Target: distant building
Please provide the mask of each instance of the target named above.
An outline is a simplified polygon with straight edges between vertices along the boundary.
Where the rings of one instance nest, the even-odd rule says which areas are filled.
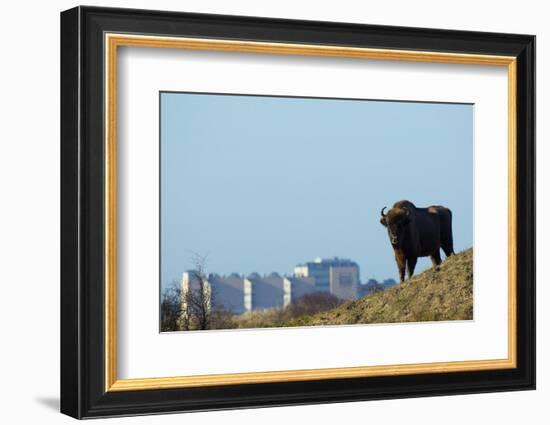
[[[215,275],[209,275],[208,282],[211,287],[212,295],[212,305],[214,309],[226,310],[237,314],[241,314],[245,312],[244,299],[244,278],[238,275],[223,276]]]
[[[315,288],[319,291],[323,291],[330,292],[329,269],[329,265],[320,258],[318,258],[312,262],[308,262],[304,264],[297,265],[294,269],[294,277],[307,277],[312,278],[315,282]]]
[[[275,273],[265,276],[261,276],[257,273],[253,273],[244,279],[244,307],[245,311],[262,310],[280,307],[284,306],[284,278]]]
[[[227,276],[222,276],[215,274],[209,274],[205,280],[203,289],[205,298],[208,302],[208,308],[215,310],[224,310],[229,311],[235,314],[240,314],[245,311],[244,300],[244,278],[238,275],[234,274]],[[199,282],[194,271],[190,270],[183,273],[182,278],[182,292],[185,293],[190,290],[199,290]],[[186,307],[184,303],[184,311]]]
[[[186,295],[190,293],[197,295],[201,294],[201,283],[195,271],[189,270],[182,274],[181,286],[182,296],[181,303],[184,317],[189,318],[190,316],[190,307],[188,304],[189,299]],[[211,296],[211,289],[209,283],[206,281],[202,281],[202,296],[208,310],[212,309]]]
[[[314,292],[318,292],[315,286],[315,280],[310,277],[292,277],[284,277],[284,299],[283,304],[285,308],[287,306],[298,299],[304,295],[309,294]]]
[[[312,262],[297,265],[294,269],[294,276],[312,278],[314,281],[315,290],[320,291],[329,292],[338,297],[344,299],[348,299],[355,298],[357,293],[357,287],[359,283],[359,268],[358,264],[348,259],[342,259],[336,257],[329,259],[317,258]]]
[[[246,276],[235,273],[225,276],[221,276],[217,274],[208,274],[203,283],[203,296],[208,305],[208,309],[229,311],[236,315],[251,311],[285,307],[304,295],[316,292],[329,292],[341,299],[350,299],[358,297],[359,281],[359,266],[352,260],[336,258],[324,259],[318,258],[313,261],[294,267],[294,276],[280,276],[277,272],[262,276],[256,272]],[[195,291],[200,290],[200,282],[193,270],[183,272],[181,285],[183,294],[191,290]],[[184,312],[187,308],[184,296],[183,301]]]
[[[331,293],[341,299],[351,299],[356,298],[357,288],[359,281],[359,269],[357,265],[352,266],[331,266],[329,271],[330,289]]]

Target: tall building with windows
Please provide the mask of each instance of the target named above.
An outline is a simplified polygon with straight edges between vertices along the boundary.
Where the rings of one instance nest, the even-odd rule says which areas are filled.
[[[359,283],[359,268],[358,264],[348,259],[343,259],[336,257],[328,259],[323,259],[318,257],[313,261],[297,265],[294,269],[294,277],[312,278],[314,281],[315,290],[329,292],[340,298],[345,299],[355,298],[357,293],[357,287]]]

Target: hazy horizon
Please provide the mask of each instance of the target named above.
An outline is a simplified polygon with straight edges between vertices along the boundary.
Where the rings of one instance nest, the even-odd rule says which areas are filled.
[[[280,273],[291,274],[296,264],[336,256],[353,260],[360,265],[362,283],[370,278],[399,280],[397,270],[386,232],[379,222],[381,208],[406,198],[419,207],[440,204],[451,208],[456,253],[473,245],[473,105],[405,102],[176,93],[161,93],[161,282],[163,286],[180,278],[183,271],[193,268],[193,253],[207,256],[207,271],[220,274]],[[432,265],[428,257],[418,261],[417,273]]]

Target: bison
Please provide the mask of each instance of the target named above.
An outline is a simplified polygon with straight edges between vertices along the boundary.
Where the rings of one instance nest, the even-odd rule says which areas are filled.
[[[411,201],[403,200],[395,203],[391,209],[385,215],[384,211],[387,207],[382,208],[380,222],[387,230],[391,244],[393,248],[401,282],[405,280],[405,269],[407,269],[409,279],[413,276],[418,257],[430,256],[434,266],[441,264],[440,248],[444,251],[447,257],[454,254],[452,230],[452,211],[444,206],[432,206],[425,208],[418,208]]]

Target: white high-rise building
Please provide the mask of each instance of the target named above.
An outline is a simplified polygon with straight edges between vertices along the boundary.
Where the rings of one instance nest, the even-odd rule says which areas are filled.
[[[350,299],[356,297],[359,280],[359,268],[358,264],[348,259],[343,259],[336,257],[328,259],[317,258],[313,261],[297,265],[294,269],[294,277],[308,277],[314,280],[316,290],[329,292],[338,297],[344,299]]]

